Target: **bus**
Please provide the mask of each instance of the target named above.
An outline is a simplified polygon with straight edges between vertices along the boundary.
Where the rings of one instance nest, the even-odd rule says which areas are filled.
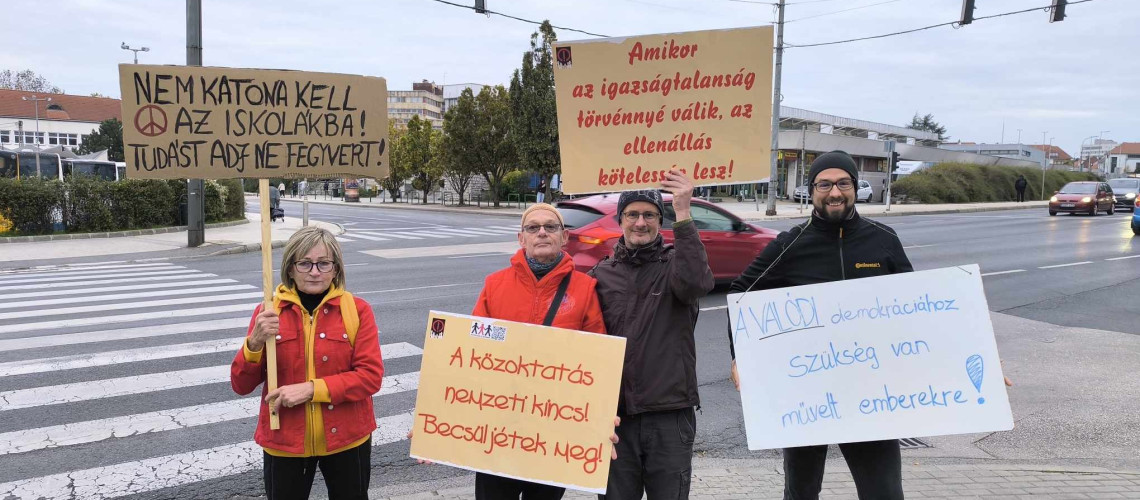
[[[115,162],[74,158],[62,159],[63,173],[63,177],[69,177],[75,175],[81,175],[92,176],[102,180],[111,181],[115,181],[119,180],[119,170]]]
[[[61,156],[55,153],[40,153],[25,151],[12,151],[0,150],[0,178],[29,178],[36,177],[63,180],[63,166]]]

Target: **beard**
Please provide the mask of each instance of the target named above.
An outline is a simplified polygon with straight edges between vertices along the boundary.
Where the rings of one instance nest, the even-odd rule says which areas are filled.
[[[841,196],[842,197],[829,197],[815,203],[814,207],[817,215],[829,223],[836,224],[848,219],[852,214],[854,210],[854,205],[853,201]],[[842,207],[831,207],[827,204],[832,202],[838,202],[842,203]]]

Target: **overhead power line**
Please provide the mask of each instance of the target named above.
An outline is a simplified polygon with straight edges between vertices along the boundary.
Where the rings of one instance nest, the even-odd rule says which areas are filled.
[[[800,18],[785,21],[785,24],[804,20],[817,18],[861,9],[871,7],[897,2],[902,0],[888,0],[886,1],[864,5],[840,10],[831,12],[808,16]]]
[[[878,35],[857,38],[828,42],[809,44],[797,44],[785,43],[786,48],[802,48],[832,45],[889,37],[917,32],[945,26],[953,26],[959,24],[958,20],[923,27]],[[1050,9],[1051,5],[985,16],[975,17],[975,21],[1025,13]],[[1074,1],[1069,1],[1067,5],[1072,5],[1094,1],[1092,0],[1078,0]]]
[[[535,21],[499,12],[493,11],[489,9],[482,9],[486,14],[495,15],[536,25],[541,25],[542,21]],[[553,28],[567,31],[576,32],[588,35],[600,37],[609,37],[605,35],[578,29],[553,25],[552,23]],[[469,10],[476,11],[475,7],[451,2],[444,0],[432,0],[436,2]]]

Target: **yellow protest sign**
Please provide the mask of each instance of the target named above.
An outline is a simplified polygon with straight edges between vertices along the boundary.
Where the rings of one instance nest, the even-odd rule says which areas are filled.
[[[773,39],[772,26],[555,43],[553,50],[563,189],[567,193],[604,192],[660,186],[664,173],[674,167],[687,173],[697,185],[735,184],[759,181],[770,174]]]
[[[605,493],[612,447],[613,421],[615,417],[625,350],[625,338],[563,329],[432,311],[429,315],[423,353],[410,456],[472,470],[597,493]]]
[[[381,178],[388,174],[387,92],[384,78],[294,71],[206,67],[120,64],[124,150],[130,178],[246,178],[339,176]]]

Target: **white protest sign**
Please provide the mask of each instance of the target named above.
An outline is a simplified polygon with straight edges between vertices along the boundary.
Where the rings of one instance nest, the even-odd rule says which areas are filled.
[[[1013,421],[978,265],[966,266],[728,295],[728,305],[741,386],[741,396],[749,450],[754,450],[911,437],[1012,430]]]

